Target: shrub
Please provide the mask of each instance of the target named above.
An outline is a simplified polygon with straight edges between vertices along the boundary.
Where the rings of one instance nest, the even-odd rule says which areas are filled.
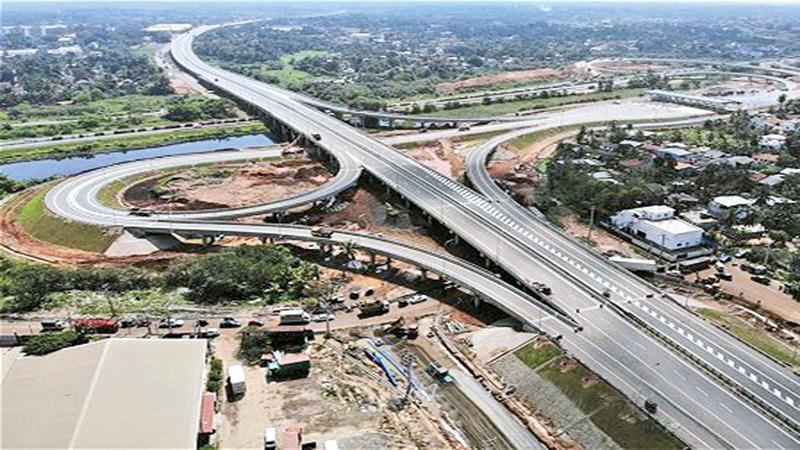
[[[253,327],[247,327],[242,331],[241,336],[239,355],[241,357],[250,363],[254,363],[258,362],[263,354],[272,350],[270,337],[268,331]]]
[[[208,378],[206,386],[207,391],[212,392],[218,393],[222,385],[223,371],[223,364],[221,359],[217,358],[212,358],[210,365]]]
[[[30,339],[24,344],[23,351],[28,355],[44,355],[65,348],[88,342],[85,336],[73,330],[66,330],[68,331],[43,333]]]

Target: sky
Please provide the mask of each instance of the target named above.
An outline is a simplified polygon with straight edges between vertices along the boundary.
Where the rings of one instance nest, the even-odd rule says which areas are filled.
[[[800,5],[800,0],[673,0],[562,0],[537,1],[525,0],[312,0],[308,3],[347,3],[351,2],[372,3],[528,3],[536,5],[545,5],[559,3],[612,3],[659,4],[681,3],[710,4],[767,4]],[[110,3],[114,2],[125,3],[178,3],[182,2],[189,3],[244,3],[248,2],[261,3],[287,3],[287,0],[169,0],[165,1],[143,0],[2,0],[0,2],[11,3]]]

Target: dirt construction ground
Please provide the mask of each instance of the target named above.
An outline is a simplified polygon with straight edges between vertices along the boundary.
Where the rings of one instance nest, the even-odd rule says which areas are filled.
[[[339,344],[333,343],[330,347],[318,341],[309,346],[308,352],[312,359],[312,370],[307,378],[278,382],[266,381],[264,369],[257,366],[245,366],[247,392],[240,400],[224,403],[222,410],[222,421],[218,428],[218,440],[221,449],[263,449],[263,432],[266,427],[275,427],[280,432],[289,426],[302,426],[304,442],[336,439],[342,448],[380,449],[385,448],[452,448],[440,436],[437,426],[413,407],[395,413],[386,407],[388,401],[401,394],[379,377],[373,378],[369,374],[374,367],[363,367],[344,357]],[[240,363],[236,355],[238,347],[238,335],[228,334],[217,339],[214,344],[214,354],[224,360],[225,366]]]
[[[729,281],[722,280],[720,286],[722,290],[734,296],[741,296],[745,301],[792,322],[800,324],[800,303],[785,293],[780,291],[779,283],[773,280],[769,285],[763,285],[751,280],[750,274],[742,270],[740,264],[741,260],[737,259],[726,264],[726,271],[733,275],[733,279]],[[716,269],[712,267],[698,273],[703,278],[714,275]]]

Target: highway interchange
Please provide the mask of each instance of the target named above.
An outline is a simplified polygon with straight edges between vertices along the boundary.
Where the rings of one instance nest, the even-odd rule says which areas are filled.
[[[98,191],[113,180],[156,168],[224,160],[241,160],[266,156],[255,151],[186,156],[116,166],[65,180],[49,192],[45,201],[52,211],[72,220],[153,232],[172,232],[188,235],[246,235],[342,243],[350,241],[362,248],[393,257],[445,275],[519,319],[560,338],[564,348],[639,404],[650,398],[660,405],[655,417],[693,447],[796,448],[800,445],[798,434],[787,427],[800,424],[800,385],[795,374],[693,315],[653,287],[612,264],[517,205],[485,173],[486,158],[501,141],[525,132],[584,122],[585,113],[548,114],[526,118],[529,128],[493,139],[470,154],[467,173],[477,192],[456,182],[309,105],[294,94],[209,65],[201,61],[190,49],[193,37],[213,27],[200,27],[173,41],[173,58],[185,69],[216,88],[270,115],[314,143],[334,156],[340,166],[336,176],[317,191],[276,204],[259,205],[238,210],[138,217],[100,205],[96,198]],[[523,284],[539,281],[552,286],[554,310],[494,276],[491,272],[456,258],[363,234],[338,232],[324,240],[311,235],[309,228],[283,225],[251,225],[207,220],[269,212],[335,195],[358,178],[362,170],[370,173],[453,232]],[[610,300],[601,296],[608,289]]]

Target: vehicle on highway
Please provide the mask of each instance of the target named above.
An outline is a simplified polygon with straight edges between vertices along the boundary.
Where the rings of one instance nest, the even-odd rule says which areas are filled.
[[[329,228],[325,228],[317,226],[311,228],[311,235],[317,237],[321,237],[328,238],[332,236],[334,232],[334,230]]]
[[[457,129],[460,131],[468,131],[472,128],[468,125],[462,125]]]
[[[645,402],[645,409],[648,413],[653,414],[657,413],[657,404],[654,400],[647,399]]]
[[[185,320],[174,318],[164,318],[159,323],[159,328],[176,328],[181,327],[185,324]]]
[[[241,322],[235,318],[231,317],[225,317],[220,321],[220,325],[218,325],[222,328],[234,328],[239,327],[241,326]]]
[[[138,207],[134,207],[134,208],[129,209],[129,214],[133,216],[149,217],[152,213],[148,210],[139,208]]]
[[[319,133],[316,133],[312,134],[312,136],[316,141],[320,141],[322,138],[320,134]]]
[[[60,319],[47,319],[49,320],[44,320],[40,322],[43,332],[52,331],[61,331],[65,330],[68,326],[67,321]]]

